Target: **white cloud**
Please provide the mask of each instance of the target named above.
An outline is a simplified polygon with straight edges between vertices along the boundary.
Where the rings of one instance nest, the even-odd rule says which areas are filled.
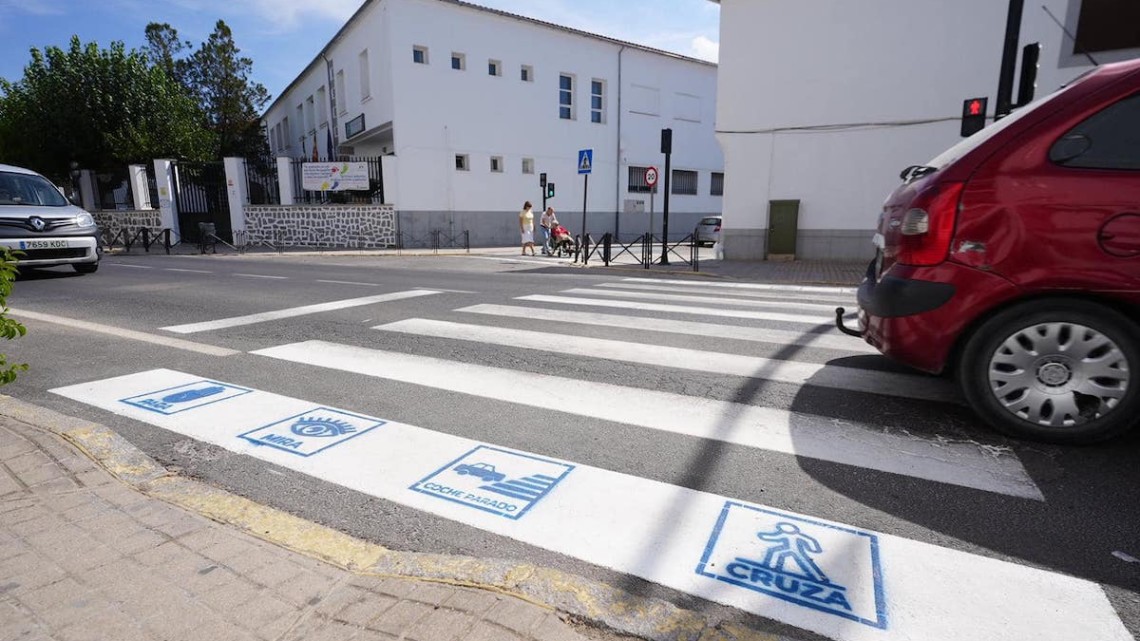
[[[691,43],[691,56],[713,62],[717,62],[719,58],[719,43],[703,35],[693,39]]]

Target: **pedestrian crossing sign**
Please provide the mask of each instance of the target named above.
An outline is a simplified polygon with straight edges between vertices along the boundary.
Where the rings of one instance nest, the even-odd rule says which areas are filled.
[[[578,158],[578,174],[590,174],[592,170],[592,157],[593,149],[584,149],[579,151]]]

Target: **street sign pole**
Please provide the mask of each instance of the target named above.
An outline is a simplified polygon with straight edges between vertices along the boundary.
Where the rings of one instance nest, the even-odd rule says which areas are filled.
[[[670,195],[671,163],[672,145],[672,129],[662,129],[661,150],[665,157],[665,165],[664,188],[665,192],[663,200],[663,227],[662,250],[660,265],[669,265],[668,250],[668,230]]]
[[[654,224],[654,200],[657,182],[658,182],[658,172],[657,168],[651,166],[645,170],[644,180],[650,191],[650,204],[649,239],[651,245],[652,243]]]
[[[589,174],[584,174],[583,201],[583,213],[582,230],[581,235],[584,243],[585,242],[587,231],[587,204],[588,182]]]
[[[579,151],[578,156],[578,173],[584,177],[583,196],[583,210],[581,239],[584,244],[587,236],[587,215],[588,179],[591,172],[593,163],[592,161],[593,149],[584,149]]]

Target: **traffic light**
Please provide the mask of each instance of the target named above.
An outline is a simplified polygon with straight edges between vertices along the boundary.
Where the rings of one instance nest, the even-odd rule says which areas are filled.
[[[661,134],[661,154],[672,154],[672,129],[662,129]]]
[[[546,192],[546,199],[555,198],[555,183],[551,182],[545,184]]]
[[[963,103],[961,127],[960,133],[962,137],[968,137],[984,128],[986,123],[986,118],[988,98],[984,97],[967,99]]]
[[[1032,43],[1023,48],[1021,69],[1016,107],[1021,107],[1026,105],[1034,99],[1041,47],[1040,43]]]
[[[545,188],[547,184],[547,175],[544,171],[543,173],[540,173],[540,177],[539,181],[540,183],[540,187]]]

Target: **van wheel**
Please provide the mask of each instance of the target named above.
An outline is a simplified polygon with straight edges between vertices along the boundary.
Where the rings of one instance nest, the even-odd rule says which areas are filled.
[[[1135,426],[1140,405],[1140,345],[1135,337],[1138,329],[1129,319],[1111,309],[1099,305],[1063,300],[1043,300],[1005,310],[984,323],[965,344],[958,382],[972,407],[995,429],[1013,437],[1048,442],[1074,444],[1102,441],[1122,433]]]
[[[74,270],[80,274],[88,274],[95,273],[97,270],[99,265],[97,261],[96,263],[80,263],[72,265]]]

